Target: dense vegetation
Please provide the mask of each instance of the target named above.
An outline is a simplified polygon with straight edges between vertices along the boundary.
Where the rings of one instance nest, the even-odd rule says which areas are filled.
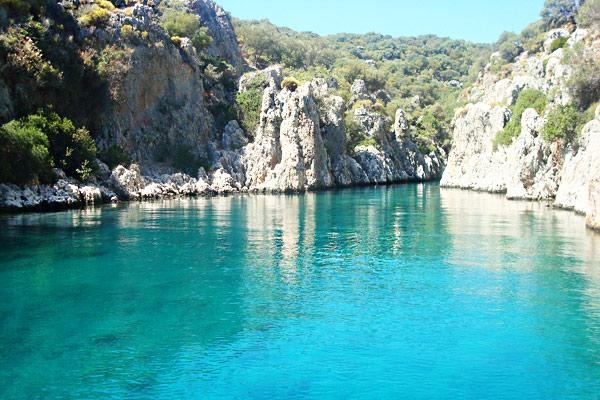
[[[489,55],[489,46],[433,36],[397,38],[373,33],[363,35],[343,34],[322,37],[312,33],[298,32],[285,28],[278,27],[265,20],[259,21],[247,21],[235,20],[235,26],[245,57],[258,69],[274,64],[281,64],[285,69],[286,75],[293,76],[301,81],[306,81],[316,77],[335,77],[339,84],[338,94],[348,101],[351,97],[351,85],[357,79],[364,80],[370,93],[376,93],[380,105],[373,103],[372,107],[380,108],[389,118],[393,118],[396,109],[403,108],[408,114],[414,126],[419,118],[421,122],[416,133],[420,138],[436,138],[448,145],[447,130],[463,86],[467,86],[474,82],[480,67]],[[346,125],[352,131],[352,122],[348,121]]]
[[[96,152],[96,146],[88,131],[84,128],[76,128],[72,121],[66,118],[61,118],[58,114],[48,111],[42,111],[17,120],[13,120],[0,127],[0,182],[26,183],[35,182],[50,182],[53,178],[50,168],[59,166],[67,175],[76,177],[81,180],[88,180],[96,171],[97,167],[95,162]]]

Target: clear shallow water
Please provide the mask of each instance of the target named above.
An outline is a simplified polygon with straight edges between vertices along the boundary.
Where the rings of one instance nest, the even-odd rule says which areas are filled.
[[[0,399],[110,398],[161,399],[389,398],[506,399],[600,399],[600,237],[585,230],[582,217],[536,203],[508,202],[499,196],[443,189],[435,185],[407,185],[292,196],[247,196],[148,203],[48,214],[0,216]]]

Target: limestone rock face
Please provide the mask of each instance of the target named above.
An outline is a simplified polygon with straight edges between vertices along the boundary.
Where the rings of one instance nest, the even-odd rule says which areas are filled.
[[[512,199],[519,199],[538,200],[554,198],[557,192],[562,156],[561,152],[562,146],[558,143],[550,144],[544,141],[539,135],[542,123],[536,111],[532,109],[526,109],[523,114],[521,122],[522,130],[519,136],[507,150],[508,159],[505,169],[510,172],[507,182],[507,198]]]
[[[459,113],[454,121],[454,146],[449,156],[448,165],[440,183],[444,186],[501,193],[506,193],[508,198],[536,200],[553,198],[556,194],[561,166],[562,148],[559,144],[550,144],[544,141],[539,134],[542,122],[536,110],[528,109],[523,113],[521,123],[521,134],[508,146],[494,147],[494,138],[509,118],[510,111],[502,107],[492,108],[484,103],[467,106],[466,112]]]
[[[0,209],[17,211],[28,210],[44,210],[65,209],[108,202],[115,194],[109,189],[104,186],[100,186],[93,184],[80,184],[74,181],[66,179],[59,179],[55,184],[47,185],[37,185],[20,187],[12,184],[0,184]]]
[[[352,97],[351,95],[350,103],[354,103],[357,101],[362,100],[371,99],[371,96],[368,91],[365,81],[361,79],[356,79],[353,83],[351,87],[351,91]]]
[[[573,151],[568,152],[564,159],[564,165],[561,175],[560,186],[556,194],[555,205],[563,208],[572,209],[580,213],[585,213],[588,211],[590,187],[592,181],[600,178],[600,120],[596,119],[586,124],[582,130],[580,144],[577,152]]]
[[[590,228],[595,230],[600,231],[600,179],[595,179],[589,184],[588,204],[586,218],[586,225]]]
[[[222,145],[223,149],[230,150],[234,150],[239,149],[243,147],[248,144],[248,140],[239,124],[236,120],[231,120],[233,121],[228,122],[224,129],[222,139]]]
[[[406,115],[405,111],[401,109],[398,109],[395,115],[394,130],[397,142],[399,142],[409,137],[409,124]]]
[[[113,63],[108,78],[111,100],[99,117],[101,130],[98,140],[98,148],[105,149],[116,144],[130,154],[135,161],[145,166],[152,164],[165,149],[187,148],[198,158],[206,158],[212,142],[217,141],[218,133],[210,107],[216,102],[232,102],[232,94],[211,83],[205,86],[206,79],[197,60],[197,54],[188,38],[183,38],[180,45],[175,45],[156,22],[156,1],[147,6],[145,1],[134,5],[132,16],[116,12],[111,15],[110,28],[106,32],[108,42],[123,42],[119,33],[126,24],[148,33],[145,41],[128,41]],[[188,0],[186,5],[190,13],[198,15],[213,40],[204,52],[210,56],[224,60],[234,68],[234,75],[239,76],[243,68],[243,62],[230,16],[212,0]]]
[[[141,196],[141,191],[145,186],[145,181],[141,174],[139,166],[135,164],[132,164],[129,169],[119,165],[113,170],[110,178],[110,182],[116,193],[126,199],[139,199]]]
[[[213,38],[211,45],[205,50],[210,56],[223,58],[228,61],[240,75],[243,68],[243,61],[230,15],[212,0],[190,0],[188,6],[191,12],[200,16],[202,24],[208,28],[210,36]]]
[[[541,135],[549,110],[554,107],[571,103],[571,97],[567,89],[567,81],[572,71],[571,66],[563,64],[564,48],[550,52],[553,41],[560,37],[568,38],[567,47],[585,41],[586,51],[597,51],[598,44],[587,30],[579,29],[570,34],[566,29],[557,29],[548,33],[544,44],[545,52],[538,54],[522,54],[513,64],[509,65],[505,75],[499,77],[488,67],[471,92],[472,103],[456,113],[453,123],[453,147],[440,184],[445,186],[505,193],[509,199],[554,200],[555,206],[574,210],[588,215],[588,225],[593,226],[595,218],[594,209],[597,205],[597,186],[593,186],[600,175],[600,119],[596,118],[585,125],[577,143],[567,145],[562,141],[546,142]],[[548,96],[549,105],[542,117],[533,109],[524,110],[521,119],[521,133],[508,145],[494,146],[494,137],[512,117],[508,107],[514,103],[524,88],[538,89]]]
[[[202,75],[194,64],[186,62],[182,52],[169,42],[162,42],[163,46],[137,46],[130,54],[126,65],[135,65],[125,71],[112,85],[111,92],[114,100],[101,117],[102,131],[98,143],[100,148],[107,148],[113,145],[119,145],[141,163],[152,162],[161,148],[168,147],[186,146],[197,152],[206,147],[208,143],[215,135],[214,120],[207,108],[203,96],[204,88]]]
[[[468,104],[464,109],[458,111],[452,123],[453,127],[453,146],[448,158],[448,162],[441,181],[442,186],[497,192],[505,192],[509,173],[504,167],[507,162],[507,155],[505,150],[495,151],[493,143],[496,133],[503,129],[511,112],[505,107],[493,107],[485,103]]]
[[[282,191],[302,191],[332,186],[333,181],[329,165],[329,157],[326,151],[321,133],[318,109],[312,94],[312,86],[308,84],[300,86],[294,93],[285,88],[278,93],[274,79],[264,93],[260,125],[255,142],[246,149],[245,158],[248,172],[246,184],[251,190]]]

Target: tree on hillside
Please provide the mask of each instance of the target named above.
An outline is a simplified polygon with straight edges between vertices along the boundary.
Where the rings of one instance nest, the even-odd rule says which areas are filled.
[[[547,28],[557,28],[569,23],[575,23],[575,17],[578,10],[584,2],[584,0],[545,0],[544,6],[540,14]]]
[[[513,32],[508,32],[504,31],[501,35],[494,47],[496,51],[498,51],[503,59],[507,62],[513,62],[516,57],[523,51],[523,48],[519,37]]]

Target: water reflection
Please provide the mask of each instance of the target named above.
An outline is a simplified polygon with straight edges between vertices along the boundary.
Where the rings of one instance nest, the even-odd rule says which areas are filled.
[[[600,238],[584,229],[581,217],[529,202],[508,202],[500,196],[444,189],[434,185],[406,185],[313,193],[297,196],[255,195],[146,202],[50,214],[0,216],[0,360],[6,367],[0,373],[0,394],[4,398],[69,397],[94,398],[174,398],[202,394],[209,398],[248,397],[248,393],[278,397],[334,397],[342,393],[373,397],[375,382],[383,397],[412,382],[439,382],[440,386],[405,392],[425,398],[447,389],[462,398],[478,377],[482,387],[507,389],[502,383],[530,376],[529,367],[544,375],[585,382],[590,389],[600,369],[589,365],[600,358]],[[554,390],[559,378],[529,386]],[[494,376],[481,376],[479,370],[493,371]],[[468,379],[454,370],[470,370]],[[336,391],[331,391],[331,382],[340,383]]]

